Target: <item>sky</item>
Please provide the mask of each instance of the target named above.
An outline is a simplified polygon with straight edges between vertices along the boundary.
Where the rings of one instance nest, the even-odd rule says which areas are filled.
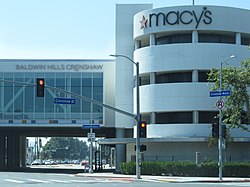
[[[0,0],[0,59],[110,59],[109,54],[114,54],[115,50],[115,8],[116,4],[129,4],[152,3],[154,8],[185,5],[192,5],[193,0],[104,0],[16,0]],[[212,5],[227,6],[248,9],[250,10],[250,0],[195,0],[195,5]]]

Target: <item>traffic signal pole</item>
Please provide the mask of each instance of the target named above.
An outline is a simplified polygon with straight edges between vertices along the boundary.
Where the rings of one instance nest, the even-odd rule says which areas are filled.
[[[220,108],[219,111],[219,140],[218,142],[219,146],[218,144],[219,154],[219,163],[218,161],[219,169],[219,180],[222,180],[222,163],[223,165],[222,160],[222,141],[223,143],[222,138],[223,140],[222,133],[222,108]],[[223,63],[230,59],[230,58],[234,58],[236,56],[232,55],[231,56],[227,58],[223,61],[220,62],[220,71],[219,92],[222,92],[222,67]],[[220,94],[220,100],[222,100],[222,96]]]
[[[137,105],[137,115],[136,119],[137,123],[137,129],[136,127],[137,132],[136,141],[136,175],[137,179],[141,179],[141,162],[140,145],[140,123],[141,119],[140,114],[140,110],[139,89],[139,62],[135,63],[136,67],[136,89]]]
[[[128,56],[119,54],[114,54],[116,55],[111,55],[109,56],[116,57],[122,57],[127,59],[131,62],[136,66],[136,106],[137,104],[136,113],[136,133],[136,177],[137,179],[141,179],[141,162],[140,145],[140,123],[141,119],[140,112],[140,102],[139,85],[139,62],[135,62],[130,58]]]

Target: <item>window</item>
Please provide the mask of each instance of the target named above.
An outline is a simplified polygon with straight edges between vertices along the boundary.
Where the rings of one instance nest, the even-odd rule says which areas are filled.
[[[210,72],[206,71],[199,71],[198,78],[198,82],[208,82],[208,73]]]
[[[233,35],[227,35],[217,34],[203,33],[205,34],[201,33],[199,35],[199,42],[202,43],[222,43],[235,44],[235,36]]]
[[[246,46],[250,45],[250,37],[242,37],[241,40],[241,45],[248,45]]]
[[[218,118],[215,117],[218,115],[218,112],[214,111],[200,111],[199,114],[199,123],[213,123],[218,121]]]
[[[192,116],[192,112],[167,112],[165,113],[157,113],[156,116],[156,123],[159,124],[166,124],[183,123],[192,123],[193,121]]]
[[[180,72],[176,73],[164,73],[156,74],[156,82],[157,84],[164,83],[169,83],[186,82],[192,82],[192,72]]]
[[[90,102],[85,101],[59,91],[55,91],[53,88],[54,87],[81,95],[100,102],[103,102],[103,73],[81,73],[77,72],[73,73],[54,73],[50,72],[44,73],[32,72],[34,73],[0,73],[0,78],[7,80],[12,80],[30,83],[35,83],[37,77],[45,78],[46,85],[51,86],[45,89],[45,98],[40,98],[36,97],[36,87],[32,86],[25,86],[18,84],[3,82],[0,83],[0,119],[12,120],[15,119],[78,119],[90,120]],[[67,98],[76,98],[76,104],[72,105],[54,104],[54,97]],[[93,104],[93,116],[94,120],[99,119],[103,119],[103,108]]]
[[[176,34],[178,35],[173,35],[163,36],[156,39],[156,45],[168,44],[179,43],[192,43],[192,35],[190,34]]]
[[[146,75],[140,76],[140,86],[146,85],[150,84],[150,75],[148,74]]]

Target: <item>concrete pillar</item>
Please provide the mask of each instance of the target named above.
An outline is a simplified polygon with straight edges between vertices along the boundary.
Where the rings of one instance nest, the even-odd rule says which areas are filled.
[[[124,144],[116,144],[116,156],[115,154],[116,162],[116,173],[120,173],[121,172],[120,167],[120,163],[125,162],[126,162],[126,145]],[[116,128],[116,138],[125,138],[125,129],[123,128]]]
[[[198,43],[198,31],[193,31],[192,34],[192,43]]]
[[[13,133],[7,133],[7,168],[10,169],[14,167],[14,142]]]
[[[156,112],[151,112],[150,115],[150,124],[155,124],[156,122]]]
[[[2,133],[0,133],[0,170],[5,168],[5,152],[6,154],[5,149],[5,135]]]
[[[199,115],[198,111],[193,111],[193,123],[195,124],[199,123]]]
[[[150,84],[155,84],[155,73],[150,73]]]
[[[155,44],[155,35],[156,34],[152,33],[150,35],[150,46],[154,46]]]
[[[19,168],[20,166],[20,135],[18,133],[14,133],[12,134],[13,138],[12,136],[13,142],[13,167],[15,168]]]
[[[192,82],[198,82],[198,70],[193,70],[192,73]]]
[[[236,33],[236,45],[241,45],[241,33]]]
[[[26,167],[26,137],[24,136],[20,136],[20,167]]]
[[[200,152],[196,152],[196,165],[200,165],[201,163],[201,157]]]

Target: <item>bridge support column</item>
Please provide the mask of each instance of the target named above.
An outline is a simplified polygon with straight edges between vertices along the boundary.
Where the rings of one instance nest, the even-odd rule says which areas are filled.
[[[20,166],[20,137],[19,133],[13,132],[8,132],[7,135],[7,169],[12,169],[21,167]]]
[[[5,135],[4,133],[0,133],[0,170],[6,169],[5,168],[6,162],[5,158],[6,152],[6,144]]]
[[[20,167],[26,167],[26,137],[24,136],[20,136]]]

